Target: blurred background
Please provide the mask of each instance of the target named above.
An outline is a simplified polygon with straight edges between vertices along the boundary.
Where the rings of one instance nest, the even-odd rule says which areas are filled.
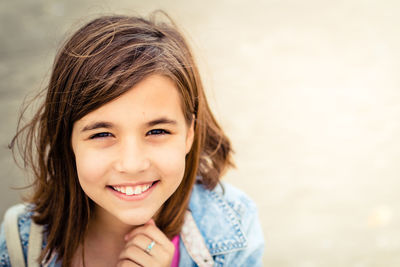
[[[336,1],[318,0],[268,0],[264,1],[224,0],[183,1],[153,0],[107,1],[67,0],[2,0],[0,4],[0,196],[0,217],[7,207],[20,201],[21,192],[10,188],[27,184],[26,175],[16,167],[7,146],[14,134],[19,111],[25,95],[32,95],[46,84],[55,54],[66,34],[97,15],[115,13],[146,15],[154,9],[164,9],[173,17],[189,38],[200,66],[210,102],[217,117],[232,140],[236,153],[235,157],[238,168],[227,173],[224,179],[240,188],[253,198],[258,205],[266,242],[264,265],[280,267],[345,266],[363,267],[382,266],[400,266],[400,182],[398,175],[400,168],[400,82],[400,2],[393,0],[340,0]]]

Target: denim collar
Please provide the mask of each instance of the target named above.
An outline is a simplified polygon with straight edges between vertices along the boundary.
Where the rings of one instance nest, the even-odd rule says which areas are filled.
[[[196,184],[193,188],[189,206],[189,208],[198,227],[204,238],[205,243],[211,255],[223,254],[239,250],[245,248],[247,245],[247,239],[241,227],[240,221],[236,212],[233,208],[234,204],[225,200],[223,194],[224,194],[223,185],[218,185],[214,190],[210,191],[206,189],[200,184]]]

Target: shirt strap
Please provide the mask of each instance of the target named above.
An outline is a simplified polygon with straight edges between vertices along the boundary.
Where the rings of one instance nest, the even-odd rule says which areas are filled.
[[[31,221],[31,225],[30,230],[28,252],[28,266],[31,267],[38,267],[40,266],[38,260],[40,256],[42,250],[43,234],[43,226],[36,224],[32,219]]]
[[[31,220],[27,253],[27,263],[26,265],[19,232],[18,219],[20,215],[26,212],[26,204],[18,204],[8,209],[4,217],[4,227],[6,238],[6,242],[11,265],[14,266],[20,266],[39,267],[40,265],[38,259],[41,253],[42,248],[42,244],[43,236],[42,238],[43,227],[35,223]]]
[[[26,266],[19,233],[18,224],[18,216],[25,211],[25,205],[19,204],[8,209],[4,217],[4,226],[7,248],[11,265],[14,266]]]

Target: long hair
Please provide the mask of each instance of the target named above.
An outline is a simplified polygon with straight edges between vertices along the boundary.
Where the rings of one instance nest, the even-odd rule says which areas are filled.
[[[179,233],[184,220],[184,213],[188,206],[191,189],[196,181],[203,184],[207,189],[214,189],[227,166],[232,166],[230,142],[216,121],[208,105],[195,61],[188,44],[171,19],[167,22],[158,22],[154,15],[147,19],[124,16],[103,16],[90,22],[75,32],[65,43],[56,56],[47,90],[45,100],[29,122],[23,125],[21,121],[22,113],[16,135],[10,145],[14,149],[16,144],[26,166],[32,169],[34,177],[33,193],[29,201],[33,204],[34,212],[33,220],[37,223],[45,226],[47,244],[40,257],[39,261],[48,261],[54,252],[62,262],[62,266],[69,266],[73,256],[84,239],[94,206],[93,202],[86,196],[79,183],[74,155],[71,144],[71,134],[74,123],[84,116],[125,93],[149,75],[154,74],[165,75],[174,81],[180,93],[184,116],[189,124],[195,118],[195,136],[191,151],[187,154],[185,172],[181,184],[171,197],[164,203],[156,224],[169,238]]]

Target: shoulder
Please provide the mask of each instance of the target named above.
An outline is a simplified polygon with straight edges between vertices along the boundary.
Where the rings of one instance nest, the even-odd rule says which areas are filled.
[[[250,214],[257,213],[257,208],[255,204],[244,192],[239,189],[228,183],[221,183],[214,189],[210,191],[205,188],[200,184],[196,184],[193,189],[190,202],[190,209],[194,212],[201,213],[204,215],[214,211],[217,212],[223,212],[227,214],[233,212],[233,214],[229,214],[236,217],[237,219],[242,220],[244,216]]]
[[[11,207],[7,210],[6,214],[10,214],[12,213],[17,215],[17,228],[19,236],[20,244],[21,244],[25,262],[26,262],[28,244],[30,228],[31,223],[32,219],[31,218],[33,213],[32,211],[32,206],[28,205],[20,204]],[[9,253],[6,241],[6,231],[14,225],[5,225],[7,220],[4,220],[1,225],[0,236],[0,266],[10,266]],[[12,224],[12,222],[9,223]]]
[[[204,238],[211,255],[224,255],[226,261],[237,262],[238,259],[242,259],[244,265],[253,264],[252,266],[261,266],[261,261],[264,244],[263,234],[261,228],[258,216],[258,211],[254,202],[243,192],[237,188],[227,183],[223,183],[212,190],[207,190],[201,184],[196,184],[193,189],[189,206],[197,225]]]
[[[221,215],[225,215],[241,222],[247,217],[257,213],[257,208],[252,199],[239,189],[228,183],[222,183],[212,190],[208,190],[200,184],[196,184],[193,189],[189,206],[193,213],[204,216],[211,217],[212,213],[218,213],[219,216],[215,217],[216,221]]]

